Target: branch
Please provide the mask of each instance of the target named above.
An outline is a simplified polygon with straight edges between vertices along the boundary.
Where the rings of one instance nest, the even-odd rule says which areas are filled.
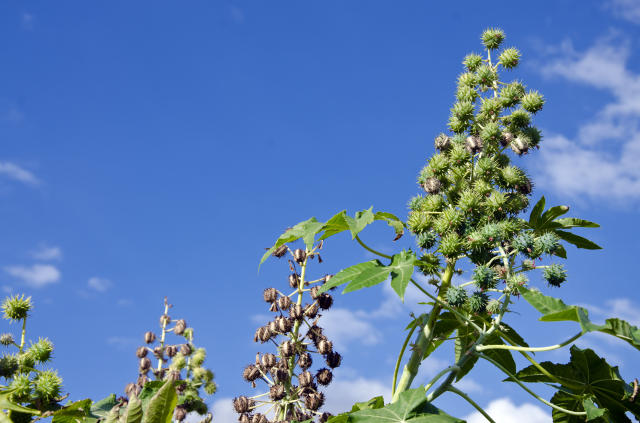
[[[453,386],[450,386],[446,389],[449,391],[455,393],[460,396],[472,405],[477,410],[491,423],[496,423],[488,414],[484,409],[483,409],[476,403],[465,393],[461,391]]]

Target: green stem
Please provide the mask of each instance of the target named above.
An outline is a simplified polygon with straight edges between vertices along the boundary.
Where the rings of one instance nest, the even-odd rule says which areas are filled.
[[[455,393],[467,401],[491,423],[496,423],[488,414],[484,409],[483,409],[466,394],[453,386],[450,386],[446,389],[449,391]]]
[[[492,349],[502,349],[519,351],[538,352],[545,351],[549,351],[564,347],[577,339],[584,334],[580,332],[575,335],[569,339],[559,344],[549,346],[545,347],[525,347],[509,345],[482,345],[477,347],[475,351],[480,351]]]
[[[443,376],[447,373],[451,371],[455,371],[456,372],[460,370],[461,369],[457,366],[451,366],[446,368],[441,371],[435,376],[432,379],[429,383],[425,385],[425,392],[428,392],[431,387]]]
[[[392,259],[392,256],[387,255],[383,253],[377,251],[373,249],[367,245],[360,239],[358,235],[356,235],[355,238],[358,243],[364,248],[368,251],[381,257],[389,259]]]
[[[586,416],[586,412],[577,412],[563,408],[552,403],[539,396],[532,391],[525,385],[519,380],[510,372],[499,363],[490,357],[483,354],[477,354],[477,356],[486,360],[492,363],[506,374],[515,382],[527,392],[535,398],[541,402],[559,411],[570,415],[579,416]]]
[[[417,324],[412,327],[403,344],[395,365],[392,384],[392,396],[395,394],[397,382],[397,378],[401,362],[405,352],[407,346],[415,330],[418,326]]]
[[[21,340],[19,348],[20,355],[23,352],[25,344],[26,328],[27,317],[24,317],[23,320],[21,335]]]
[[[166,296],[164,301],[165,305],[164,311],[162,322],[162,330],[160,342],[161,351],[164,351],[164,346],[166,334],[167,319],[164,316],[168,315],[169,304],[168,304]],[[159,373],[162,369],[163,360],[162,357],[158,358],[158,363],[157,370]]]

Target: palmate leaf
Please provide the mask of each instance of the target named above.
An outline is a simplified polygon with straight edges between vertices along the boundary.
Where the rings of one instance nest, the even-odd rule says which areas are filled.
[[[426,358],[442,344],[444,340],[450,337],[452,333],[462,325],[453,313],[448,311],[440,314],[432,330],[434,337],[433,341],[428,345],[423,355],[423,360]]]
[[[623,320],[616,318],[608,318],[602,326],[594,323],[589,320],[589,313],[585,308],[573,305],[567,305],[561,300],[553,297],[547,296],[538,291],[521,286],[518,288],[520,293],[525,300],[543,315],[538,319],[541,321],[574,321],[579,323],[583,333],[598,331],[604,333],[614,336],[628,343],[635,348],[640,350],[640,328],[634,326]]]
[[[416,257],[414,253],[410,251],[402,251],[402,252],[393,256],[392,261],[389,267],[391,270],[391,286],[401,299],[404,302],[404,295],[409,282],[413,274]]]
[[[112,394],[107,397],[92,404],[90,410],[91,416],[97,419],[106,418],[110,412],[118,403],[117,399],[115,394]]]
[[[374,286],[386,280],[391,271],[391,267],[382,265],[378,260],[377,265],[367,269],[356,275],[343,291],[343,294],[351,292],[365,288]]]
[[[174,382],[170,381],[165,381],[162,386],[149,401],[144,412],[142,419],[142,423],[171,423],[174,410],[177,403],[177,395]]]
[[[24,413],[37,415],[40,414],[40,411],[33,409],[27,408],[13,402],[9,399],[11,395],[17,388],[2,388],[0,391],[0,412],[3,410],[7,410]]]
[[[382,408],[372,409],[364,409],[353,413],[349,413],[348,423],[457,423],[464,423],[464,421],[448,415],[435,407],[426,400],[426,393],[424,387],[408,390],[400,394],[397,401]]]
[[[605,411],[601,413],[594,408],[605,410],[614,422],[631,422],[624,414],[630,411],[635,417],[640,417],[640,405],[628,400],[631,390],[629,386],[621,377],[617,367],[611,367],[604,358],[599,357],[592,349],[581,349],[572,345],[570,362],[566,364],[544,362],[540,365],[548,372],[554,376],[555,380],[549,377],[534,366],[530,366],[517,373],[516,377],[523,382],[532,382],[555,383],[558,379],[566,392],[560,391],[552,398],[552,402],[571,411],[585,411],[585,399],[592,402],[586,406],[592,419],[604,417]],[[571,422],[584,420],[575,420],[563,413],[554,410],[554,422]]]
[[[341,285],[350,281],[360,274],[365,271],[383,265],[377,260],[372,260],[370,261],[351,266],[342,270],[335,275],[326,283],[321,286],[318,292],[319,294]]]
[[[63,423],[92,422],[96,422],[98,419],[92,419],[90,415],[92,400],[90,399],[86,399],[74,402],[58,410],[53,413],[52,423]]]

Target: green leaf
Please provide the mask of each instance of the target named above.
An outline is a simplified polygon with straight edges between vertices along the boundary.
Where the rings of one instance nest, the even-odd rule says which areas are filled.
[[[452,312],[447,311],[440,314],[432,330],[433,331],[434,339],[427,347],[423,355],[423,360],[429,356],[434,351],[443,343],[445,339],[449,338],[454,331],[460,327],[461,323]],[[424,325],[427,322],[419,322]],[[424,315],[426,319],[426,314]]]
[[[596,223],[581,219],[575,218],[559,218],[554,221],[561,224],[563,228],[579,227],[596,228],[600,227],[600,225]]]
[[[123,423],[139,423],[142,421],[143,413],[142,403],[134,394],[130,399],[124,414],[123,419]]]
[[[540,218],[545,205],[545,198],[543,195],[541,198],[536,204],[533,208],[530,214],[529,223],[532,227],[536,227],[537,223]]]
[[[325,224],[323,233],[318,240],[323,240],[329,237],[349,229],[349,226],[346,219],[347,217],[346,210],[344,210],[331,217]]]
[[[343,294],[346,293],[377,285],[387,279],[391,271],[391,268],[383,265],[378,261],[376,259],[377,265],[363,271],[352,280],[343,291]]]
[[[377,396],[365,402],[361,402],[355,403],[352,407],[351,412],[354,412],[366,409],[378,409],[384,407],[384,398],[381,396]]]
[[[370,208],[356,213],[354,218],[347,216],[346,217],[347,226],[348,225],[352,235],[352,239],[355,239],[356,235],[360,232],[369,224],[373,223],[374,219],[374,215],[372,211],[373,207]]]
[[[458,329],[454,345],[455,358],[456,364],[462,357],[462,355],[466,353],[473,342],[474,343],[477,339],[477,335],[470,326],[460,326]],[[462,379],[473,367],[478,360],[478,355],[474,355],[468,359],[460,369],[456,375],[456,382]]]
[[[403,302],[405,292],[414,270],[414,262],[416,258],[415,254],[412,251],[402,251],[402,252],[393,256],[392,261],[389,267],[391,270],[391,286],[401,299]]]
[[[97,421],[94,419],[90,419],[90,411],[92,402],[91,399],[84,399],[73,403],[58,410],[53,413],[52,423],[76,423],[80,421],[85,422],[90,421],[88,420]]]
[[[517,331],[507,324],[501,321],[499,331],[503,334],[507,336],[511,342],[518,346],[529,347],[529,346]]]
[[[594,402],[595,397],[591,396],[587,398],[584,398],[582,402],[583,408],[587,414],[587,421],[590,421],[598,419],[606,414],[608,410],[604,409],[598,408]]]
[[[574,245],[579,248],[586,249],[601,249],[603,248],[589,240],[583,237],[576,235],[572,233],[560,230],[553,231],[562,239]]]
[[[307,248],[310,249],[313,247],[313,240],[317,232],[321,230],[324,224],[316,220],[315,216],[305,221],[299,223],[286,231],[278,238],[273,246],[265,252],[260,262],[261,265],[277,248],[286,243],[292,242],[301,238],[303,239]]]
[[[559,243],[553,253],[555,255],[561,258],[565,259],[567,258],[567,254],[565,249],[563,245],[560,244]]]
[[[150,400],[144,413],[142,420],[143,423],[171,423],[174,409],[177,403],[177,394],[174,386],[174,382],[166,381],[163,385]]]
[[[560,216],[567,213],[569,211],[569,207],[564,205],[559,205],[561,206],[556,206],[552,207],[543,213],[541,217],[538,220],[537,227],[544,227],[544,226]]]
[[[358,265],[351,266],[342,270],[332,277],[328,282],[321,286],[318,292],[320,294],[327,291],[332,288],[339,286],[352,280],[363,272],[381,265],[381,263],[377,260],[372,260],[367,262],[356,264]]]
[[[36,415],[40,414],[40,411],[33,409],[27,408],[13,402],[9,399],[10,395],[18,388],[5,388],[0,390],[0,410],[9,410],[17,412],[32,414]]]
[[[510,351],[505,349],[490,349],[485,351],[484,350],[484,354],[490,357],[500,364],[511,373],[514,374],[517,372],[516,364]],[[493,333],[487,337],[485,342],[489,345],[505,345],[504,341],[500,338],[498,334]]]
[[[90,409],[90,414],[91,412],[92,417],[99,418],[105,418],[109,413],[118,403],[117,399],[115,394],[112,394],[107,397],[99,401],[93,403]]]
[[[426,399],[424,386],[419,388],[408,390],[400,394],[397,401],[382,408],[361,410],[350,414],[349,422],[358,423],[465,423],[461,420],[450,416],[430,404]]]
[[[395,241],[402,237],[404,233],[405,226],[403,222],[396,216],[390,213],[384,212],[376,212],[374,216],[374,220],[383,220],[387,222],[389,226],[391,226],[394,230],[396,235],[393,241]]]

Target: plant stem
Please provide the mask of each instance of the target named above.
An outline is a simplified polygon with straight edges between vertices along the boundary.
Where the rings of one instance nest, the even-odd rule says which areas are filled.
[[[403,344],[395,365],[392,384],[392,397],[395,393],[398,373],[403,356],[407,346],[415,330],[418,325],[412,327]]]
[[[483,409],[465,393],[461,391],[453,386],[450,386],[446,389],[449,391],[455,393],[467,401],[491,423],[496,423],[488,414],[484,409]]]
[[[389,259],[392,259],[392,257],[383,253],[377,251],[368,246],[360,239],[358,235],[356,235],[355,239],[360,245],[368,251],[381,257]]]
[[[518,379],[510,372],[499,363],[490,357],[483,354],[477,354],[477,356],[486,360],[492,363],[506,374],[515,382],[527,392],[535,398],[547,405],[561,412],[572,415],[577,416],[586,416],[586,412],[577,412],[565,409],[550,402],[539,396],[532,391]]]
[[[477,347],[475,351],[482,351],[492,349],[502,349],[520,351],[538,352],[545,351],[550,351],[556,349],[561,348],[574,341],[584,334],[580,332],[575,335],[569,339],[559,344],[554,345],[545,347],[525,347],[509,345],[482,345]]]
[[[456,366],[451,366],[446,368],[441,371],[435,376],[432,379],[429,383],[425,385],[425,392],[428,392],[429,389],[443,376],[448,372],[452,371],[456,371],[456,372],[460,370],[460,368]]]
[[[168,304],[166,296],[164,302],[165,306],[164,311],[162,322],[162,330],[160,342],[161,351],[164,351],[164,346],[166,334],[167,319],[163,317],[168,315],[169,304]],[[163,360],[162,357],[158,358],[158,363],[157,370],[159,373],[162,369]]]
[[[25,343],[26,327],[27,317],[24,317],[23,320],[21,335],[21,340],[19,348],[19,352],[22,353],[24,349]]]

